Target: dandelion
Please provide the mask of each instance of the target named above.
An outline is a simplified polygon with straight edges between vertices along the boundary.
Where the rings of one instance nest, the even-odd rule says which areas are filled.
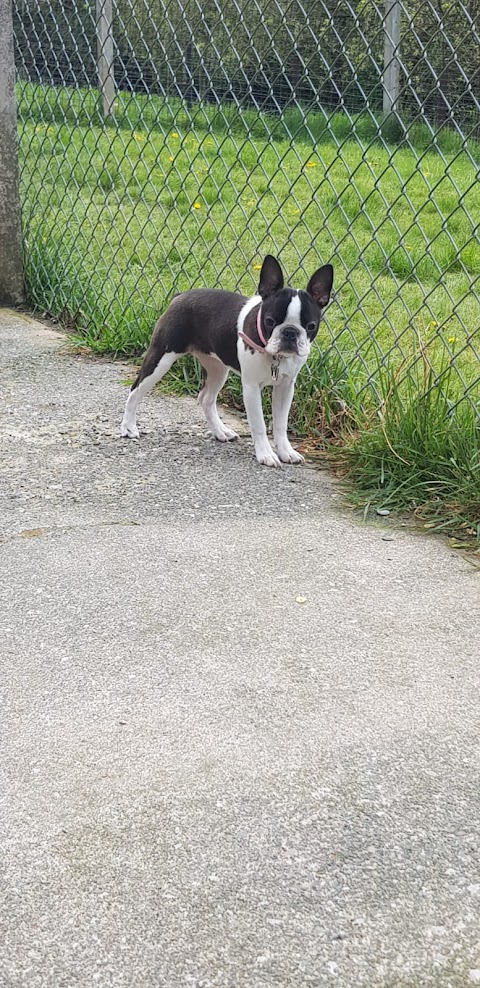
[[[259,264],[253,264],[252,266],[254,270],[259,270],[261,269],[261,265]]]
[[[311,168],[316,167],[316,163],[317,162],[309,161],[306,163],[306,167]]]
[[[174,132],[172,132],[171,137],[174,139],[178,139],[178,133]]]
[[[169,159],[168,160],[172,162],[174,161],[174,157],[173,156],[169,156]]]
[[[413,249],[413,245],[405,244],[405,249],[408,250],[408,251]]]
[[[448,343],[455,343],[457,340],[458,339],[454,336],[448,338]]]
[[[435,328],[439,325],[438,324],[436,321],[432,321],[431,324],[432,327]]]
[[[195,209],[199,209],[201,208],[201,204],[199,202],[195,202],[193,205],[194,210]]]

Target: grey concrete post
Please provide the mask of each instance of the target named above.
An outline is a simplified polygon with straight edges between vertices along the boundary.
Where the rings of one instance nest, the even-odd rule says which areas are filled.
[[[112,0],[96,0],[97,24],[97,66],[104,118],[112,114],[115,95],[114,60],[113,25],[113,19]]]
[[[11,0],[0,0],[0,304],[7,305],[18,304],[24,300],[24,291],[19,189],[18,183],[17,128],[16,110],[12,4]]]
[[[401,4],[398,0],[385,0],[384,41],[383,96],[383,111],[387,114],[398,112],[400,91],[400,62],[399,58],[400,50]]]

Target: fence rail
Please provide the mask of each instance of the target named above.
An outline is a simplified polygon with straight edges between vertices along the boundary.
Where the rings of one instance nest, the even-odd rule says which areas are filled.
[[[479,407],[479,305],[476,289],[480,269],[478,176],[480,141],[480,0],[453,4],[443,0],[339,0],[332,4],[317,0],[58,0],[14,0],[14,20],[19,112],[22,209],[28,291],[34,303],[65,318],[99,348],[133,352],[145,345],[154,319],[172,291],[203,283],[253,290],[262,252],[278,253],[292,279],[303,278],[318,259],[334,261],[338,300],[330,307],[320,347],[329,357],[329,376],[339,391],[377,402],[385,397],[386,371],[407,390],[428,367],[431,387],[444,387],[452,409],[465,400]]]

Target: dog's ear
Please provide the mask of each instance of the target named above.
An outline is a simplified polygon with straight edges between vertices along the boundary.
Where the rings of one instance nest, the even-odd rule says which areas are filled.
[[[308,294],[316,301],[319,306],[323,308],[328,304],[333,284],[333,265],[327,264],[318,269],[312,276],[308,284],[307,289]]]
[[[271,295],[282,288],[284,284],[283,275],[278,261],[271,255],[267,255],[264,260],[261,271],[258,289],[258,294],[264,299]]]

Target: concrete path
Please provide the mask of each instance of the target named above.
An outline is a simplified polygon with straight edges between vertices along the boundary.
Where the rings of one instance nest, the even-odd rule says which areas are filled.
[[[329,476],[307,467],[270,471],[256,466],[247,437],[225,448],[209,438],[194,402],[151,396],[144,401],[140,423],[150,431],[137,443],[117,438],[125,392],[126,367],[65,355],[59,334],[6,312],[1,316],[0,605],[1,688],[0,757],[0,983],[3,988],[298,988],[328,985],[344,988],[458,988],[480,982],[480,573],[441,542],[400,530],[387,542],[383,528],[361,526],[340,510]]]

